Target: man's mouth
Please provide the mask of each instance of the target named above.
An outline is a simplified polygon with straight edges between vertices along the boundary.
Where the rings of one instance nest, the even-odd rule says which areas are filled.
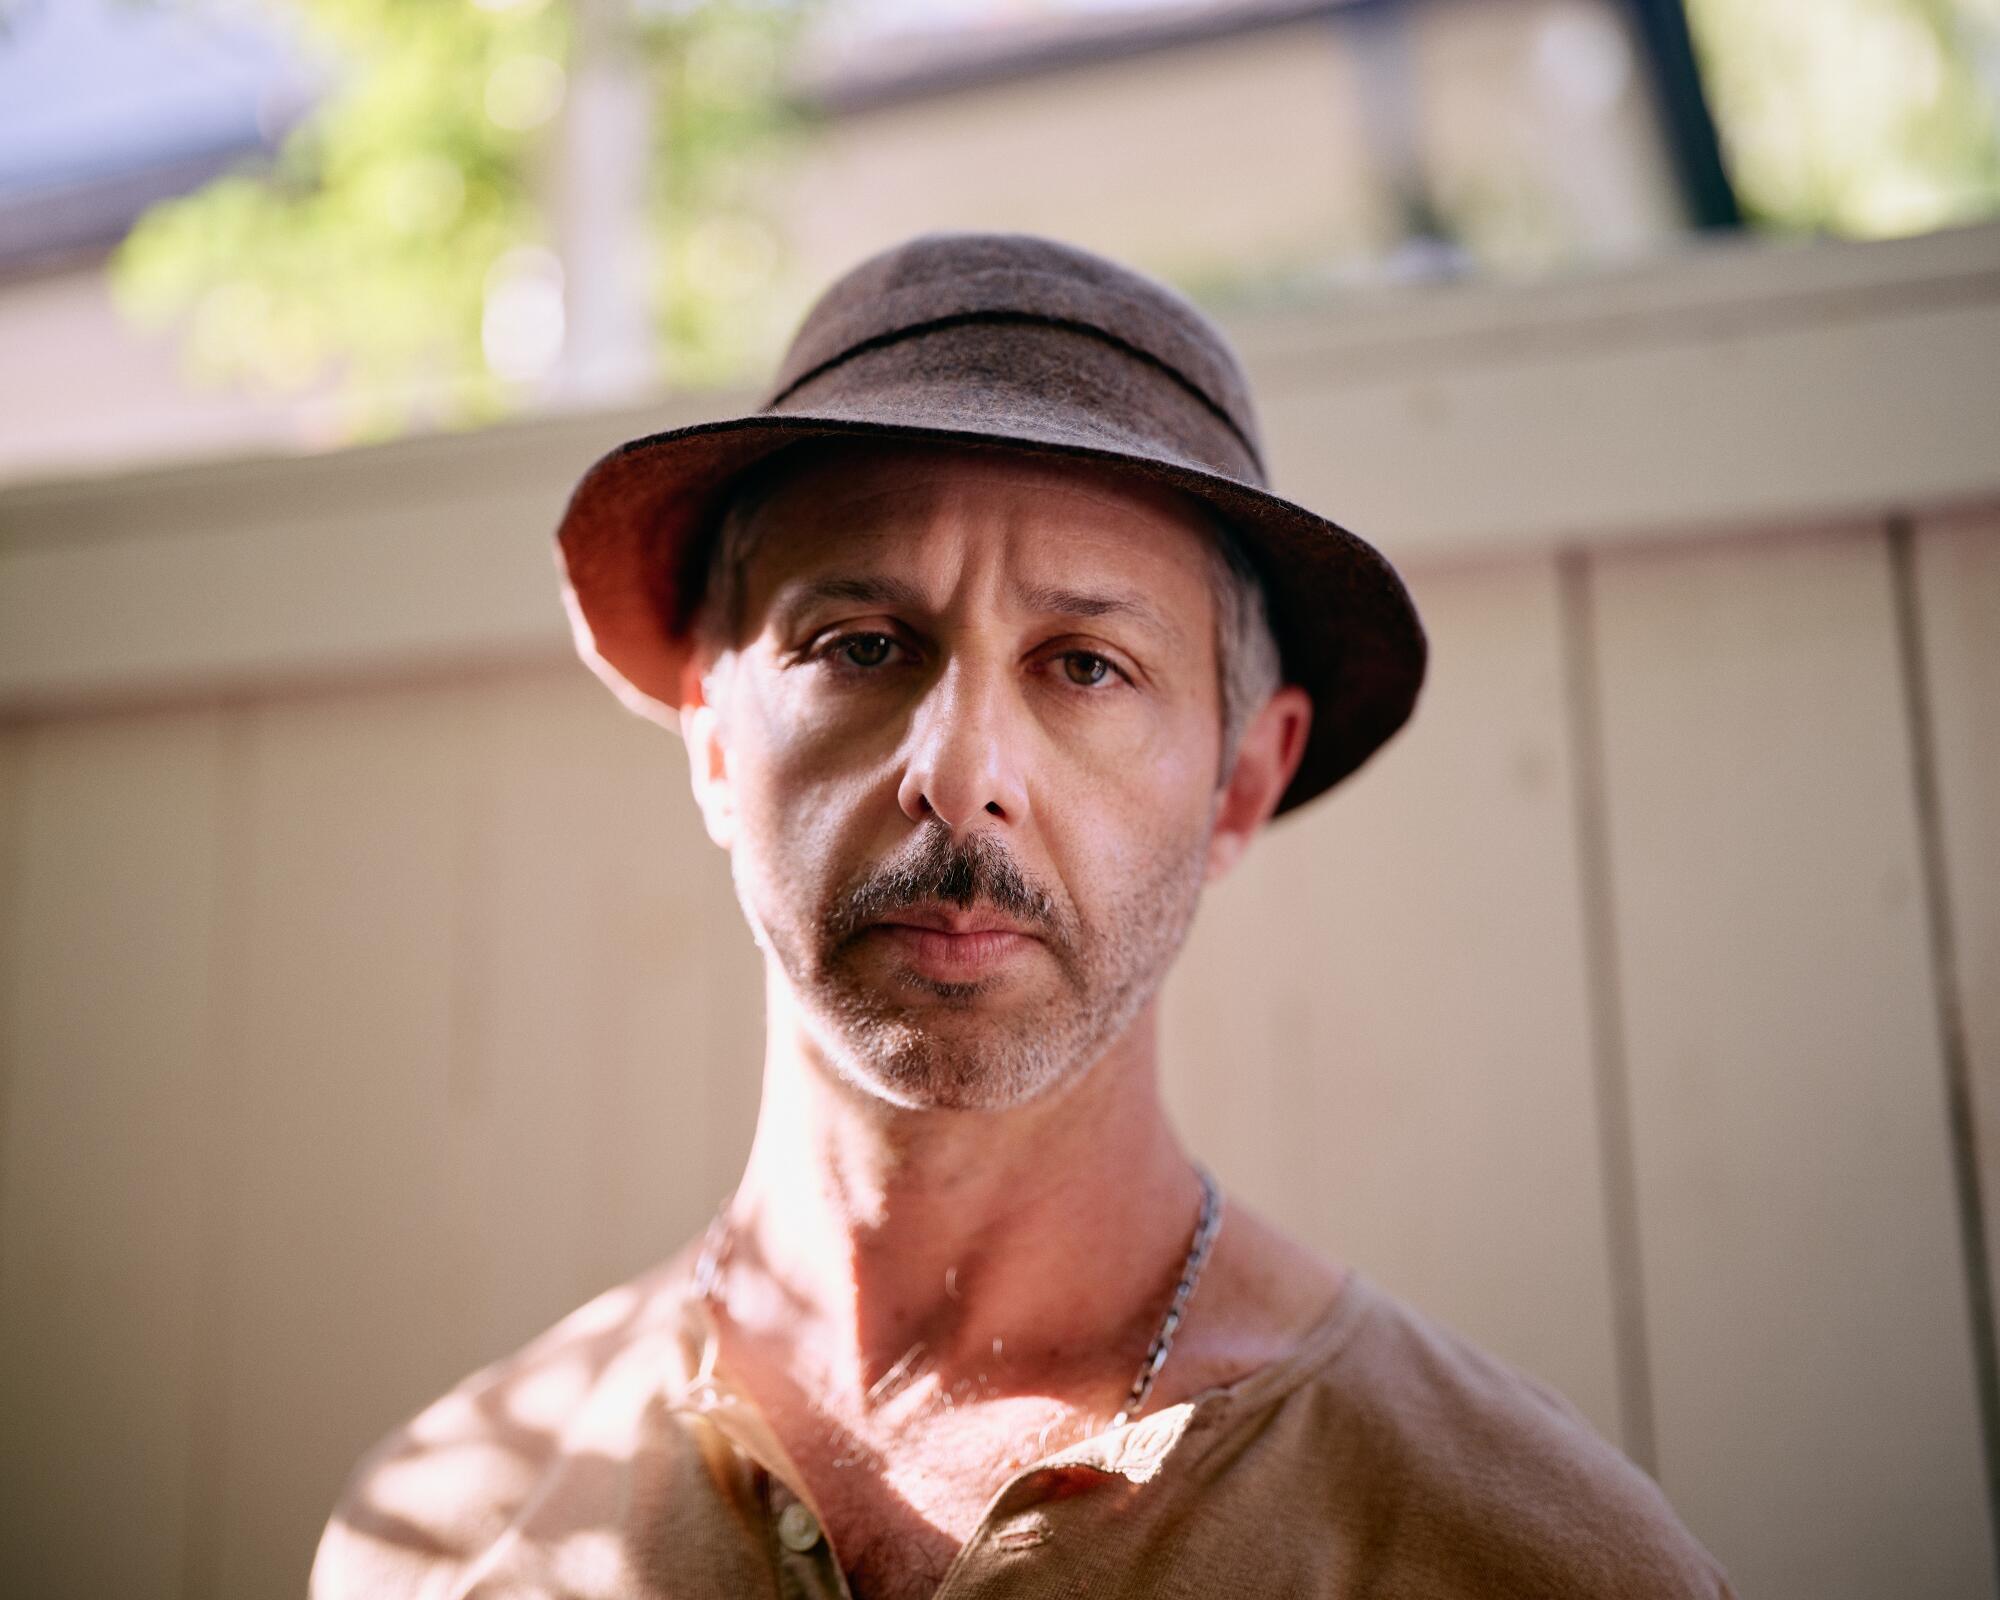
[[[923,908],[896,912],[873,925],[868,931],[894,946],[910,964],[925,975],[941,981],[966,980],[992,971],[1032,950],[1039,938],[1020,924],[997,913]]]
[[[893,913],[879,920],[877,926],[894,926],[931,931],[956,937],[985,933],[1008,933],[1030,938],[1037,937],[1029,927],[992,911],[962,911],[931,907],[913,908]]]

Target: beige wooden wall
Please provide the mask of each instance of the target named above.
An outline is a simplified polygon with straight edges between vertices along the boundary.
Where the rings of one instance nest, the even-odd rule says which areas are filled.
[[[1714,278],[1629,286],[1656,313],[1636,326],[1612,293],[1598,337],[1509,297],[1409,307],[1409,349],[1385,355],[1383,316],[1304,353],[1291,332],[1246,330],[1286,486],[1392,537],[1434,636],[1434,673],[1413,726],[1351,785],[1273,831],[1205,906],[1169,996],[1168,1083],[1183,1128],[1237,1193],[1570,1396],[1649,1471],[1750,1598],[1992,1595],[1990,1254],[2000,1224],[2000,483],[1950,431],[2000,346],[2000,253],[1983,238],[1967,273],[1922,253],[1870,256],[1812,338]],[[736,1175],[755,1111],[760,971],[668,736],[621,712],[514,593],[553,595],[545,534],[580,457],[561,428],[535,450],[465,442],[0,496],[0,1427],[0,1588],[38,1596],[258,1597],[299,1592],[320,1524],[355,1454],[435,1392],[688,1237]],[[1589,374],[1646,372],[1667,414],[1714,360],[1740,379],[1769,454],[1727,473],[1728,417],[1694,416],[1655,442],[1686,483],[1629,494],[1574,452],[1601,413],[1550,443],[1535,414],[1641,403]],[[1381,483],[1410,485],[1402,516],[1298,443],[1339,417],[1372,418]],[[1811,413],[1809,396],[1852,392],[1880,415]],[[1434,477],[1477,481],[1479,510],[1455,510]],[[1808,448],[1851,433],[1853,450],[1813,474]],[[1542,449],[1574,462],[1554,487]],[[1949,414],[1921,407],[1951,377]]]

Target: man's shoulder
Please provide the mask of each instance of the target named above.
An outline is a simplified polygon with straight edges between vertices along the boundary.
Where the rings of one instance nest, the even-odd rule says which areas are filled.
[[[320,1541],[310,1578],[310,1600],[387,1600],[439,1591],[441,1573],[460,1580],[505,1536],[565,1453],[565,1434],[629,1353],[662,1324],[685,1268],[680,1257],[590,1300],[508,1356],[477,1370],[378,1441],[353,1467]]]
[[[1550,1594],[1630,1600],[1731,1594],[1719,1564],[1683,1524],[1654,1480],[1602,1436],[1566,1397],[1375,1283],[1350,1273],[1352,1325],[1334,1357],[1317,1366],[1301,1388],[1308,1425],[1299,1435],[1324,1455],[1327,1479],[1344,1494],[1365,1483],[1367,1525],[1394,1530],[1381,1552],[1385,1561],[1417,1560],[1434,1569],[1435,1593]]]

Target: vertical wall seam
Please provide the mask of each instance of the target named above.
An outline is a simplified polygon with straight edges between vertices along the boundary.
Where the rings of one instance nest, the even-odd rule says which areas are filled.
[[[491,1286],[513,1268],[511,1262],[496,1257],[482,1223],[480,1160],[496,1136],[489,985],[493,969],[493,920],[496,903],[488,890],[503,848],[493,792],[505,765],[506,708],[522,693],[516,681],[468,677],[452,688],[454,730],[449,747],[452,783],[447,1066],[441,1115],[444,1196],[449,1212],[438,1289],[468,1308],[469,1346],[483,1362],[495,1301]]]
[[[494,725],[506,697],[518,692],[512,685],[488,686],[476,679],[455,684],[452,696],[464,702],[451,739],[452,827],[450,877],[448,1059],[444,1097],[453,1135],[469,1137],[478,1120],[488,1088],[481,981],[489,965],[486,956],[487,921],[491,913],[483,898],[496,831],[492,817],[490,752],[498,740]]]
[[[1608,799],[1590,558],[1570,548],[1557,554],[1558,628],[1571,759],[1572,795],[1588,1016],[1609,1259],[1608,1263],[1621,1426],[1626,1454],[1657,1480],[1659,1467],[1644,1289],[1623,1001],[1619,977],[1614,886],[1609,844]]]
[[[19,966],[28,933],[19,920],[26,856],[28,775],[35,738],[34,723],[18,720],[0,724],[0,740],[14,740],[13,749],[1,757],[11,768],[0,780],[10,786],[0,816],[0,936],[0,1204],[5,1202],[12,1100],[18,1065],[14,1030],[18,1009]],[[0,1227],[0,1251],[4,1251],[5,1231]]]
[[[2000,1547],[2000,1349],[1976,1139],[1971,1073],[1958,981],[1958,953],[1945,850],[1937,769],[1934,711],[1916,569],[1916,540],[1909,518],[1895,514],[1885,526],[1917,830],[1936,1031],[1943,1068],[1948,1134],[1975,1365],[1990,1522],[1996,1545]]]
[[[209,937],[208,1026],[209,1053],[203,1094],[204,1126],[198,1147],[202,1168],[195,1323],[190,1365],[190,1428],[181,1589],[184,1600],[204,1600],[220,1592],[227,1423],[227,1371],[236,1237],[232,1154],[240,1147],[237,1093],[242,1071],[243,965],[247,952],[250,883],[254,865],[251,703],[231,697],[217,706],[214,883]]]

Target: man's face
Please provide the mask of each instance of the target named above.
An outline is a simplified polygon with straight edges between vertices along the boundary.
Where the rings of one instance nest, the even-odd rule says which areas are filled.
[[[730,848],[738,899],[821,1051],[852,1084],[906,1107],[996,1108],[1023,1103],[1074,1079],[1098,1059],[1155,993],[1196,909],[1216,807],[1220,736],[1212,581],[1201,521],[1170,491],[1118,481],[1090,466],[988,452],[873,445],[814,460],[766,502],[743,586],[743,627],[705,685],[715,704],[708,744],[692,739],[711,828]]]

